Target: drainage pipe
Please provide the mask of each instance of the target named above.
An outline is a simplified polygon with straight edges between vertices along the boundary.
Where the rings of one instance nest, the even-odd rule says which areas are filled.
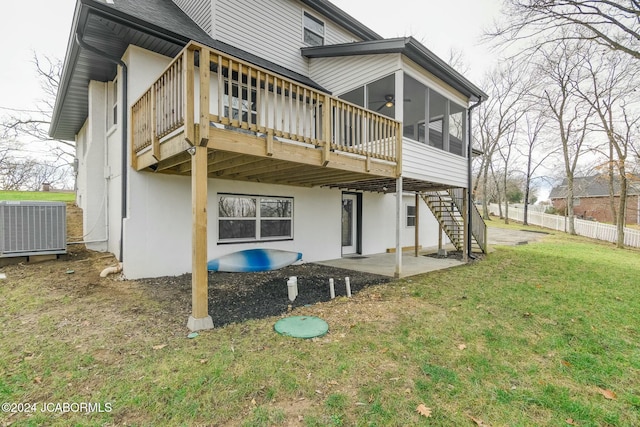
[[[121,223],[119,249],[119,255],[118,259],[122,264],[123,258],[124,221],[127,213],[127,179],[128,175],[127,170],[128,165],[127,158],[128,116],[127,112],[128,98],[127,94],[128,90],[128,71],[126,63],[120,58],[112,56],[107,53],[102,51],[97,48],[86,43],[83,39],[83,34],[78,31],[75,35],[75,41],[80,47],[89,51],[121,67],[122,71],[122,84],[121,123],[122,139],[121,144],[122,148],[121,177],[122,181],[121,188]]]
[[[94,243],[99,243],[108,242],[108,239],[100,239],[98,240],[80,241],[66,242],[67,245],[81,244]]]
[[[100,274],[100,277],[105,278],[110,274],[113,274],[122,272],[122,263],[120,263],[116,266],[113,266],[105,268]]]

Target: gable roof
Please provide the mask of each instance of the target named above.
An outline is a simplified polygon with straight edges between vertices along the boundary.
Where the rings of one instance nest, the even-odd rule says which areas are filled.
[[[594,175],[586,177],[578,177],[574,178],[574,198],[595,197],[610,197],[609,188],[608,177],[603,175]],[[562,199],[567,197],[568,186],[566,177],[562,183],[551,190],[549,197],[551,199]],[[634,182],[628,181],[628,195],[636,195],[640,194],[640,182]],[[619,195],[619,179],[614,179],[614,187],[615,195]]]
[[[106,2],[102,0],[77,0],[62,75],[54,108],[49,134],[56,139],[73,140],[83,124],[88,114],[88,84],[90,80],[107,81],[114,79],[117,69],[116,65],[104,56],[79,47],[75,37],[80,37],[85,43],[98,49],[113,58],[121,58],[128,46],[132,44],[169,57],[175,57],[187,43],[192,40],[255,64],[296,81],[323,91],[328,92],[306,76],[212,38],[192,20],[171,0],[118,0]],[[367,35],[366,27],[353,24],[354,30]],[[306,0],[319,8],[324,1]],[[348,16],[335,7],[343,20],[348,20]]]
[[[306,47],[301,49],[303,56],[310,58],[335,57],[344,56],[401,53],[475,102],[481,99],[488,100],[488,95],[464,77],[413,37],[402,37],[390,39],[370,40],[358,42],[312,47]]]
[[[62,75],[54,108],[49,134],[56,139],[73,140],[83,124],[88,114],[88,84],[90,80],[109,81],[116,77],[117,67],[112,59],[120,59],[130,44],[170,57],[175,57],[186,44],[192,40],[252,63],[291,79],[325,92],[329,92],[308,77],[225,43],[215,40],[201,28],[171,0],[77,0]],[[327,0],[298,0],[303,4],[322,14],[365,41],[360,42],[302,49],[303,55],[309,58],[315,57],[397,52],[402,53],[474,101],[489,97],[412,37],[385,40],[379,35]],[[84,43],[106,54],[101,55],[81,47],[75,38],[80,38]]]
[[[384,38],[330,2],[325,0],[299,0],[304,4],[318,12],[332,19],[333,21],[357,36],[364,40],[371,40],[382,39]]]

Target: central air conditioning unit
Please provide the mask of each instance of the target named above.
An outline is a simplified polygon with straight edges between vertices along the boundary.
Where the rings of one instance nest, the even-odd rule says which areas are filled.
[[[39,255],[66,254],[66,204],[61,202],[13,201],[0,201],[0,258]]]

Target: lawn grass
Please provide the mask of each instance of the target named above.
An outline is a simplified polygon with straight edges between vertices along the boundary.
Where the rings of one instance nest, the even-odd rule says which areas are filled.
[[[10,191],[0,190],[0,200],[23,201],[47,201],[70,202],[75,202],[75,193],[71,192],[59,192],[25,191]]]
[[[182,319],[165,319],[162,312],[172,301],[155,301],[131,285],[97,281],[79,292],[46,286],[47,278],[31,277],[26,269],[8,271],[20,278],[0,284],[0,318],[4,326],[0,334],[0,402],[110,402],[113,411],[93,414],[14,414],[9,420],[16,425],[223,425],[256,426],[289,425],[318,426],[471,426],[480,421],[492,426],[633,426],[640,425],[640,331],[639,252],[554,233],[538,243],[512,247],[501,247],[477,263],[405,279],[364,291],[355,297],[304,308],[300,313],[319,315],[330,322],[330,334],[317,340],[296,340],[273,333],[274,318],[233,325],[201,333],[196,339],[187,339]],[[421,403],[432,410],[428,419],[415,410]]]

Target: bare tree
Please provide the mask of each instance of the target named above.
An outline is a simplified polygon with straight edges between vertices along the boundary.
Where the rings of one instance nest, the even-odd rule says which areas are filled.
[[[524,185],[524,214],[523,221],[524,225],[528,225],[528,208],[534,177],[539,168],[546,163],[548,159],[557,154],[559,150],[559,146],[550,144],[548,138],[544,138],[544,134],[548,129],[549,119],[544,110],[539,108],[531,108],[526,111],[523,119],[524,123],[524,143],[518,145],[516,148],[526,161],[524,173],[525,180]]]
[[[502,208],[502,203],[503,197],[501,189],[501,186],[499,182],[498,175],[495,170],[493,161],[490,163],[491,179],[492,184],[493,182],[493,187],[495,191],[496,202],[498,207],[498,214],[500,219],[504,219],[504,216]],[[488,182],[485,182],[485,185],[488,185]]]
[[[55,188],[63,188],[67,187],[71,171],[67,164],[49,160],[42,159],[38,159],[25,155],[22,148],[22,144],[16,141],[0,141],[0,189],[5,190],[25,190],[36,191],[41,189],[44,183],[49,183]]]
[[[74,143],[50,138],[48,134],[54,107],[55,99],[60,81],[62,66],[61,62],[44,55],[33,54],[33,63],[41,84],[42,99],[30,110],[15,109],[2,106],[0,110],[3,114],[0,121],[0,185],[3,189],[26,190],[39,190],[44,181],[60,188],[66,188],[73,177],[71,172],[75,151]]]
[[[551,117],[557,126],[562,151],[562,155],[567,183],[567,211],[569,222],[569,234],[575,234],[575,225],[573,209],[574,199],[574,178],[578,165],[578,161],[582,155],[588,130],[588,124],[594,110],[582,99],[576,95],[573,89],[584,78],[580,73],[580,65],[575,53],[584,46],[580,43],[575,43],[568,38],[562,40],[554,46],[549,46],[541,52],[541,59],[537,67],[540,77],[545,80],[545,88],[540,96],[542,101],[548,109]]]
[[[518,122],[521,116],[520,114],[515,114],[513,125],[504,135],[504,137],[499,145],[498,150],[503,163],[501,174],[502,182],[502,188],[504,196],[504,220],[505,224],[509,224],[509,205],[508,188],[509,180],[512,170],[511,166],[513,161],[512,157],[517,140],[516,139]]]
[[[449,50],[447,64],[463,75],[468,74],[470,70],[469,64],[463,50],[452,46]]]
[[[595,113],[599,130],[606,135],[609,150],[608,171],[610,191],[614,195],[613,186],[615,177],[618,182],[617,231],[617,247],[623,248],[624,244],[624,230],[627,211],[628,180],[627,171],[627,158],[634,144],[633,131],[640,119],[637,115],[637,105],[640,100],[635,92],[640,76],[640,69],[637,65],[635,60],[619,54],[611,53],[603,55],[592,47],[578,51],[580,63],[585,72],[586,78],[580,82],[576,82],[574,90],[590,107]],[[616,173],[614,177],[614,168]]]
[[[523,71],[522,64],[511,61],[507,61],[502,68],[494,70],[486,75],[483,86],[488,92],[490,97],[488,101],[482,104],[476,109],[477,121],[475,140],[479,143],[479,147],[482,152],[476,183],[473,190],[477,194],[478,185],[482,182],[482,194],[483,218],[489,219],[488,204],[488,192],[489,172],[492,165],[494,155],[505,137],[514,129],[519,118],[522,114],[522,110],[518,108],[520,102],[526,90],[526,85],[523,85]]]
[[[73,162],[75,146],[74,142],[52,139],[49,135],[49,128],[53,113],[55,100],[61,78],[62,62],[44,55],[40,56],[34,53],[33,58],[33,63],[41,85],[43,97],[33,110],[24,110],[1,107],[5,113],[0,121],[0,140],[19,140],[37,144],[40,151],[47,151],[57,159],[66,161],[69,165]]]
[[[493,30],[487,32],[487,36],[498,37],[500,41],[510,43],[518,40],[529,39],[537,39],[537,45],[554,44],[569,37],[573,39],[592,42],[611,50],[623,52],[636,59],[640,59],[640,2],[636,0],[621,1],[617,0],[504,0],[504,14],[507,18],[505,24],[497,24]]]

